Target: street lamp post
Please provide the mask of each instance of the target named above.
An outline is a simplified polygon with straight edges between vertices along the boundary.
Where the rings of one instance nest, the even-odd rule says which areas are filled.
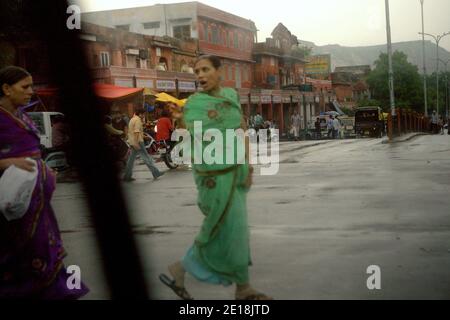
[[[437,36],[430,34],[421,32],[418,34],[426,35],[432,37],[436,42],[436,61],[437,59],[436,66],[436,112],[438,116],[439,114],[439,42],[446,36],[450,35],[450,32],[443,33],[442,35],[437,35]]]
[[[450,59],[449,59],[446,61],[440,59],[437,61],[439,61],[444,64],[445,68],[445,72],[446,72],[445,76],[446,84],[446,119],[448,119],[449,105],[449,85],[448,72],[447,68],[448,64],[450,61]]]
[[[389,72],[389,80],[390,100],[391,112],[392,116],[395,116],[395,106],[394,85],[394,79],[392,63],[392,49],[391,36],[390,19],[389,4],[389,0],[385,0],[386,17],[386,21],[387,43],[388,54]]]
[[[426,82],[427,80],[426,63],[426,59],[425,54],[426,56],[425,49],[425,38],[424,31],[425,33],[424,26],[424,13],[423,8],[424,0],[420,0],[421,5],[422,25],[422,39],[423,59],[423,75],[424,95],[424,113],[426,117],[428,114],[427,92],[427,86]]]

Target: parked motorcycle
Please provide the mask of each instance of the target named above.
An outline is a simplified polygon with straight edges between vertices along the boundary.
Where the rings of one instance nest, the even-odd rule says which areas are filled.
[[[163,161],[169,169],[175,169],[179,166],[172,159],[171,153],[176,143],[171,141],[156,141],[156,120],[149,125],[144,127],[144,144],[147,151],[152,158],[155,162],[159,162]]]

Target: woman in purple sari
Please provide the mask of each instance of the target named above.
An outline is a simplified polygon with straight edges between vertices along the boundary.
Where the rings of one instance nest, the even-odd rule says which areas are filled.
[[[39,148],[40,142],[37,130],[31,120],[20,108],[28,104],[33,93],[32,86],[32,76],[25,70],[17,67],[12,66],[0,69],[0,177],[7,168],[13,165],[24,170],[31,171],[37,170],[38,177],[28,210],[20,219],[8,221],[0,211],[0,298],[57,299],[78,299],[89,291],[83,283],[78,287],[72,280],[64,267],[63,260],[66,254],[63,247],[57,222],[52,208],[50,204],[52,194],[55,189],[55,175],[45,164],[42,160]],[[31,158],[37,161],[31,162],[25,158]]]

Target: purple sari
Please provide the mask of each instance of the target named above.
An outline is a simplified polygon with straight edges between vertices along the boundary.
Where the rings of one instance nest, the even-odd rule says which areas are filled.
[[[66,255],[62,242],[57,222],[50,202],[56,183],[54,175],[41,159],[39,147],[40,141],[37,130],[29,117],[19,111],[17,116],[11,114],[0,107],[0,159],[19,157],[29,157],[37,160],[38,179],[29,208],[25,215],[20,219],[8,222],[0,212],[0,299],[5,298],[60,299],[78,299],[89,291],[83,283],[80,289],[69,289],[66,283],[69,277],[63,263],[63,259]],[[4,173],[0,170],[0,176]]]

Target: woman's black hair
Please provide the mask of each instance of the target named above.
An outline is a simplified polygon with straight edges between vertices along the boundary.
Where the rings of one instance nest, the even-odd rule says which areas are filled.
[[[198,58],[195,62],[195,66],[199,61],[204,60],[209,60],[215,69],[219,69],[221,66],[221,61],[217,56],[209,55],[203,55],[199,57]]]
[[[161,114],[162,117],[169,117],[170,115],[169,111],[167,110],[163,110]]]
[[[29,72],[24,69],[16,66],[8,66],[1,69],[0,70],[0,97],[4,96],[4,93],[2,88],[3,84],[13,85],[22,80],[30,76],[31,76]]]
[[[140,108],[136,108],[135,110],[135,114],[139,116],[143,114],[144,114],[145,110],[144,109],[139,107]]]

